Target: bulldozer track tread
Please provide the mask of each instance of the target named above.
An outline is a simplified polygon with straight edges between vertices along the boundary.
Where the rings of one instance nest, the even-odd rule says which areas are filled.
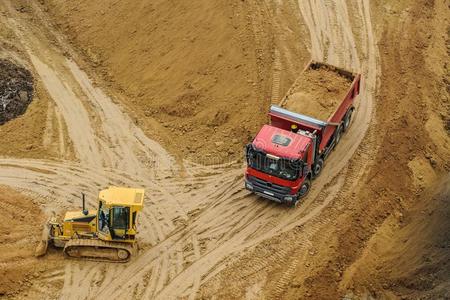
[[[133,254],[134,250],[134,246],[126,243],[111,242],[95,239],[72,239],[65,244],[64,251],[65,255],[71,258],[93,261],[97,261],[116,262],[123,263],[128,262]],[[125,258],[121,258],[118,256],[109,258],[101,257],[102,251],[101,249],[108,249],[117,251],[122,250],[126,251],[129,255]],[[79,255],[81,256],[75,256],[71,254],[71,250],[84,250],[90,249],[98,252],[99,256],[97,257]]]

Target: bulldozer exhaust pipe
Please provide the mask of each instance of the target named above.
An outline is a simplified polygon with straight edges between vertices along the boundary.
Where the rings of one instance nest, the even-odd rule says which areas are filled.
[[[86,210],[85,205],[85,195],[86,194],[82,193],[82,211],[84,215],[88,215],[88,210]]]

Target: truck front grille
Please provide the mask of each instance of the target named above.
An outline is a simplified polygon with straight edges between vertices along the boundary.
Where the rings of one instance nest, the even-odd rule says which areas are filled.
[[[272,192],[277,195],[286,195],[290,194],[292,188],[283,186],[268,182],[259,178],[257,178],[253,176],[248,176],[248,178],[249,182],[253,184],[253,186],[254,186],[260,189]]]

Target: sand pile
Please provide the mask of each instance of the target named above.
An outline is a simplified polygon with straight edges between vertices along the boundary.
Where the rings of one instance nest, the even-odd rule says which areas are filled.
[[[346,95],[352,83],[352,81],[325,67],[315,69],[308,69],[300,76],[292,88],[289,94],[288,99],[283,106],[290,110],[322,120],[327,120],[335,111]]]

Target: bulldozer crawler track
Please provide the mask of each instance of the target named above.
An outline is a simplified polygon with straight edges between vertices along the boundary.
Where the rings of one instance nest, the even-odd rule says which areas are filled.
[[[64,248],[64,254],[68,257],[72,258],[92,261],[111,262],[123,263],[128,262],[133,254],[134,250],[133,246],[125,243],[109,242],[96,239],[75,239],[67,242]]]

